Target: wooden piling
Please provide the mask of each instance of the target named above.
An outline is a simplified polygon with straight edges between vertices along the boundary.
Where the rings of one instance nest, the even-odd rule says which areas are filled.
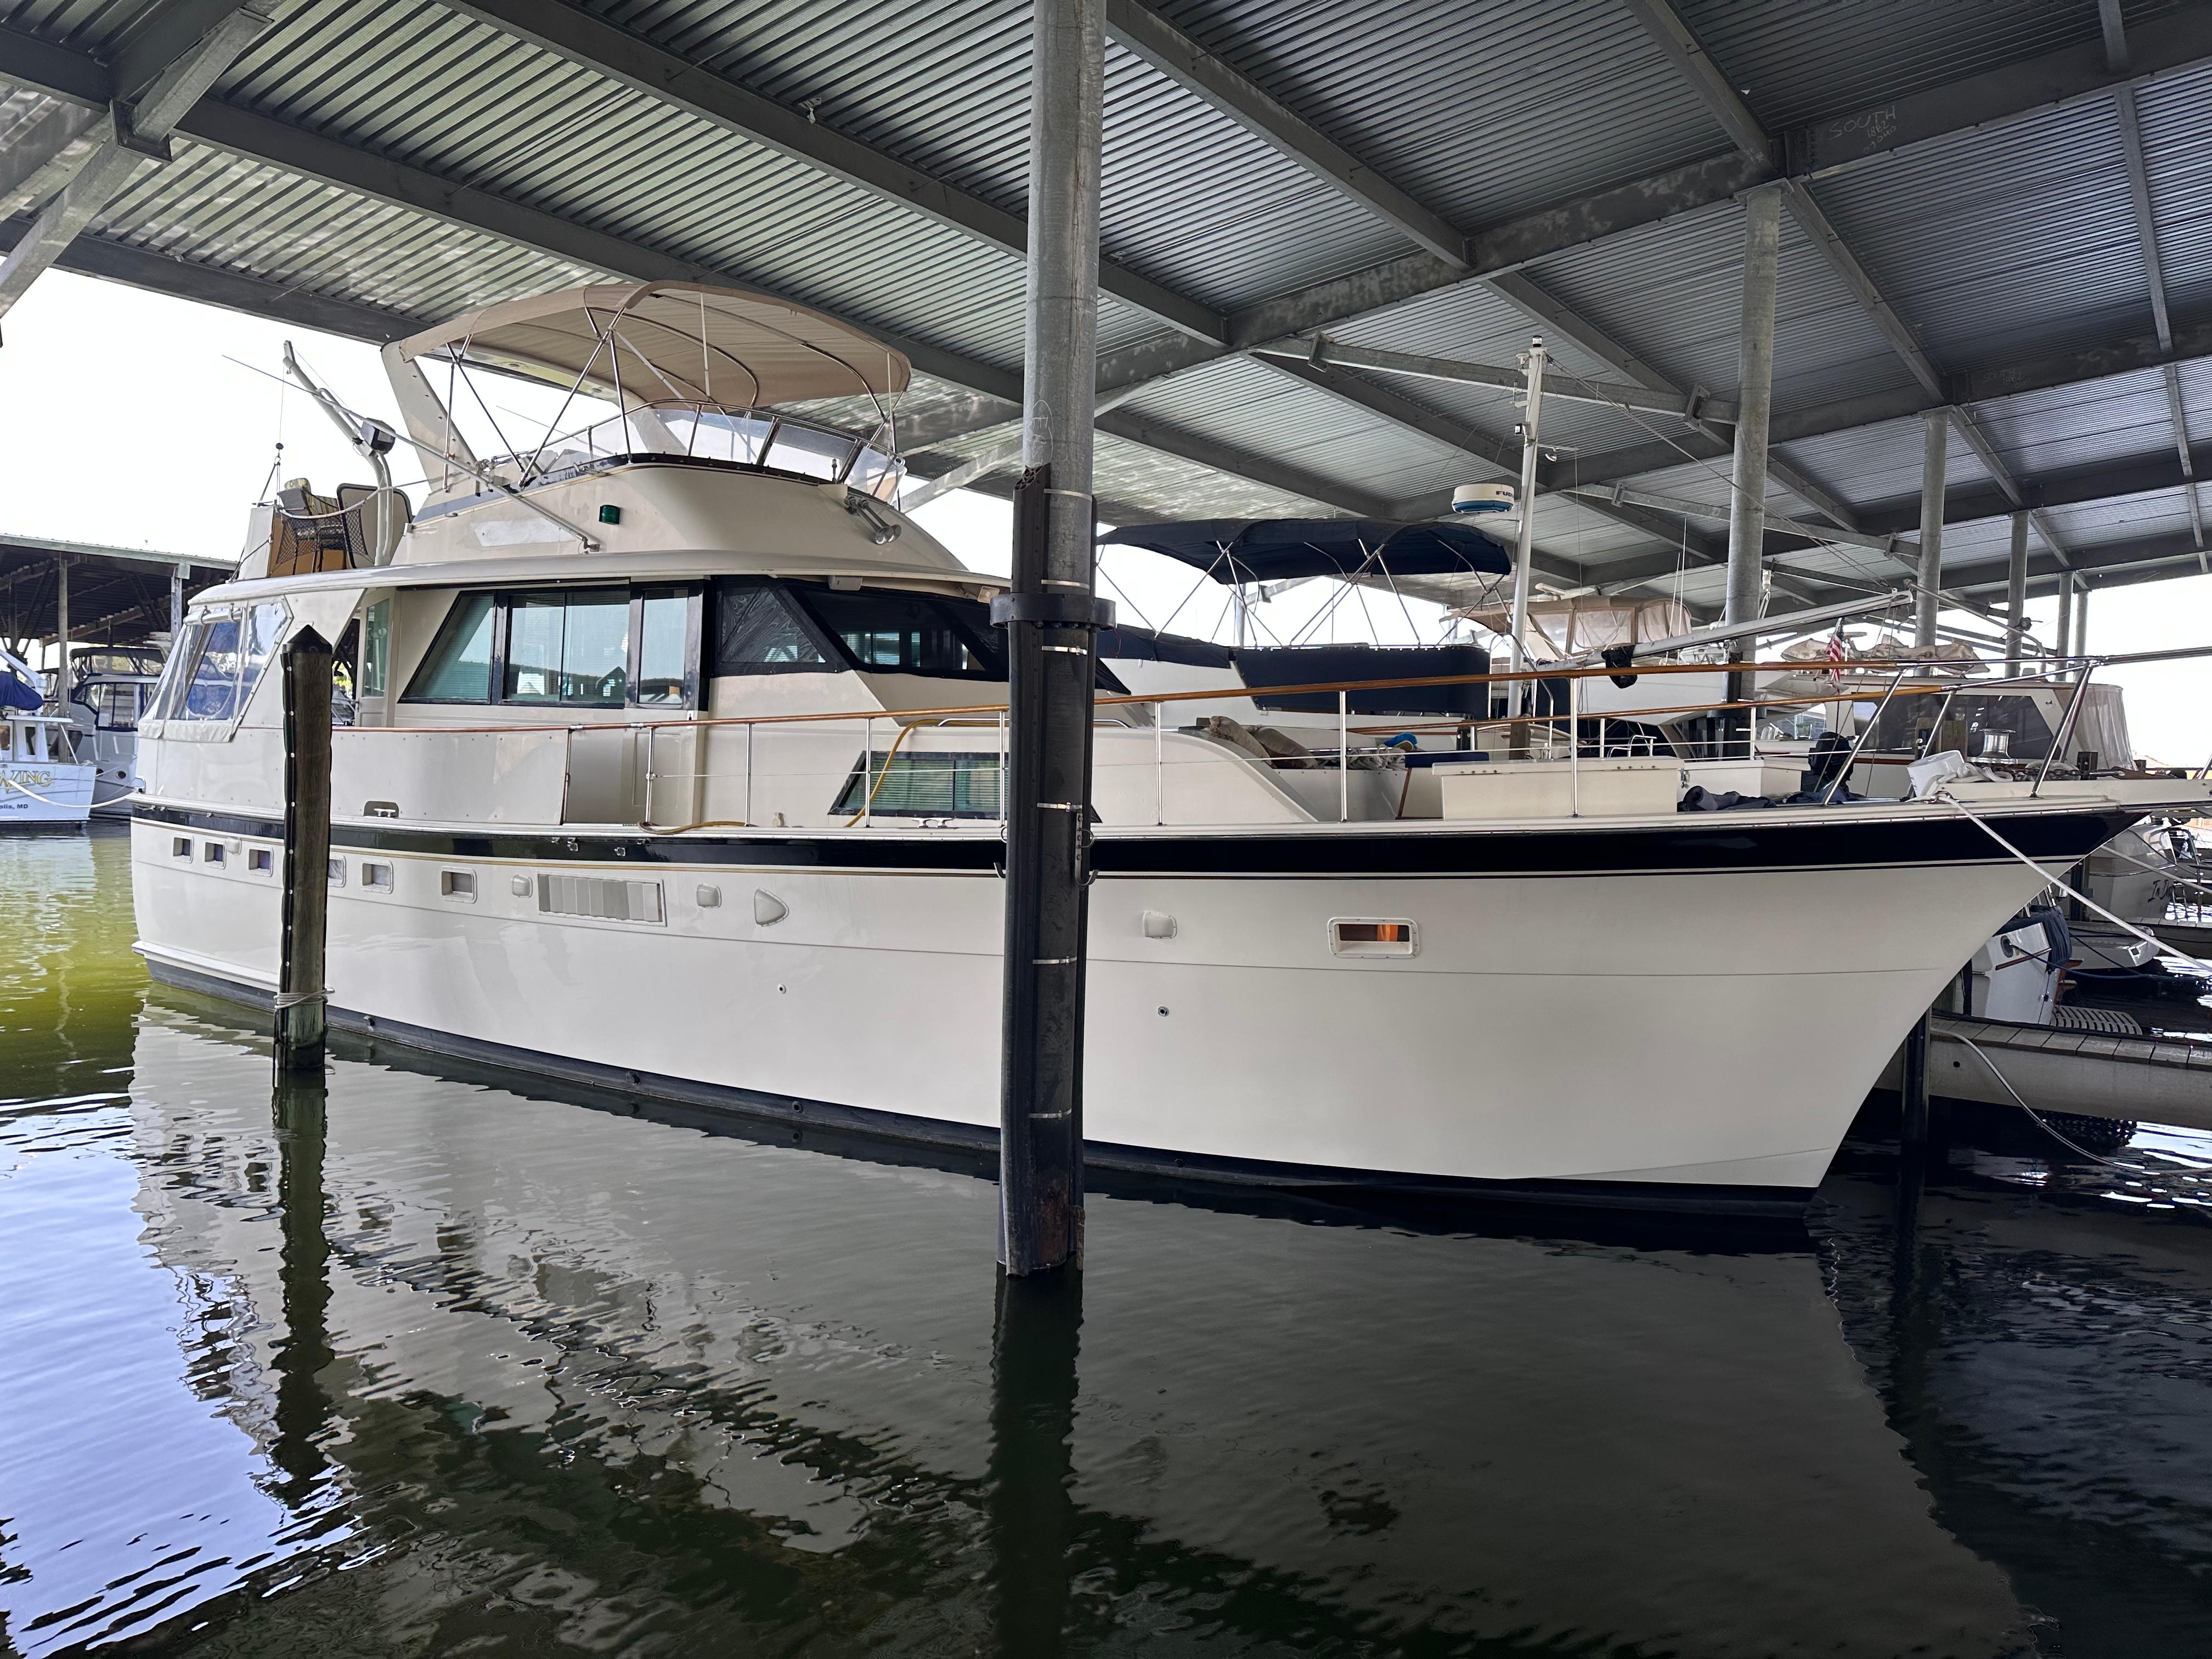
[[[285,795],[281,968],[275,1011],[273,1058],[277,1073],[321,1073],[325,1064],[325,981],[331,805],[332,646],[314,629],[306,628],[293,637],[283,651]]]

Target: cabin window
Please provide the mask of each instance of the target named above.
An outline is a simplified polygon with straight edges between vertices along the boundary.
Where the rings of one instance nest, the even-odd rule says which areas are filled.
[[[730,580],[716,584],[714,652],[710,671],[715,677],[798,672],[824,672],[837,669],[826,645],[782,590],[769,583],[750,580]]]
[[[289,611],[283,603],[267,603],[191,619],[170,659],[156,696],[159,717],[171,721],[233,724],[243,711],[283,639]]]
[[[641,706],[674,708],[693,707],[696,701],[696,663],[702,599],[696,590],[634,590],[631,602],[635,617],[631,632],[636,644],[630,674],[634,702]]]
[[[345,884],[345,860],[340,857],[331,857],[327,861],[326,879],[329,885],[342,887]]]
[[[193,858],[194,844],[189,837],[173,837],[172,841],[172,857],[187,860]]]
[[[386,598],[369,606],[365,614],[362,633],[360,696],[363,698],[379,698],[386,695],[392,601]]]
[[[595,708],[639,706],[686,708],[696,706],[699,589],[599,587],[571,592],[544,591],[509,594],[476,592],[459,595],[404,696],[407,702],[490,702]]]
[[[832,809],[834,812],[851,814],[866,811],[878,817],[997,819],[1000,815],[1000,759],[995,751],[978,752],[877,752],[855,763]]]
[[[629,606],[627,591],[617,589],[519,596],[508,601],[501,690],[501,701],[587,706],[620,706],[627,700]]]
[[[140,687],[136,682],[96,681],[79,687],[71,699],[94,714],[95,728],[104,731],[133,731],[137,728],[139,708]]]
[[[252,874],[270,875],[274,870],[274,849],[262,848],[250,848],[248,852],[248,869]]]
[[[394,884],[394,866],[388,863],[365,861],[361,866],[361,885],[365,890],[385,892],[392,891]]]
[[[864,671],[913,673],[938,677],[1004,680],[1006,671],[999,644],[981,605],[920,594],[884,591],[839,592],[810,586],[801,591],[802,601],[842,647],[855,666]]]
[[[410,682],[405,700],[416,702],[483,702],[489,701],[494,625],[494,597],[486,592],[458,594],[430,649]]]
[[[477,896],[476,878],[473,872],[450,870],[441,871],[441,895],[448,899],[474,902]]]
[[[204,863],[220,866],[226,863],[226,849],[221,843],[210,842],[204,844],[202,851],[202,860]]]

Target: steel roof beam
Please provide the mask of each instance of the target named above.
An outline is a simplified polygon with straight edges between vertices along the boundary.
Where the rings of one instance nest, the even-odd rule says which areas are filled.
[[[1623,4],[1693,91],[1737,149],[1750,158],[1772,165],[1776,157],[1774,142],[1668,0],[1622,0]]]
[[[66,186],[94,155],[112,125],[104,126],[93,112],[72,104],[50,102],[36,118],[16,127],[0,147],[0,218],[9,218],[49,198]]]
[[[1520,447],[1483,434],[1360,376],[1334,372],[1326,366],[1293,358],[1267,358],[1267,366],[1400,426],[1430,437],[1508,477],[1518,476]],[[1643,510],[1636,502],[1583,498],[1577,504],[1600,516],[1673,544],[1686,542],[1694,562],[1708,563],[1725,561],[1725,548]],[[1448,497],[1401,503],[1389,516],[1416,520],[1435,516],[1449,507]],[[1586,580],[1581,567],[1546,552],[1536,558],[1534,568],[1570,580]],[[1778,578],[1777,586],[1802,597],[1814,598],[1812,589]]]
[[[2093,505],[2179,489],[2187,477],[2174,453],[2162,449],[2045,477],[2035,483],[2033,510]],[[2017,506],[2005,492],[1984,489],[1972,492],[1950,491],[1944,520],[1947,526],[2008,516]],[[1875,532],[1900,533],[1914,527],[1918,509],[1910,498],[1866,509],[1865,520]],[[2212,462],[2212,446],[2200,446],[2194,459],[2198,464]]]
[[[2030,592],[2047,594],[2057,591],[2070,575],[2078,586],[2100,588],[2161,578],[2142,573],[2146,567],[2179,564],[2184,568],[2166,572],[2167,578],[2197,574],[2194,539],[2186,532],[2087,546],[2078,550],[2072,567],[2061,567],[2044,556],[2037,556],[2031,565]],[[1946,573],[1945,594],[2002,590],[2008,580],[2008,560],[1981,561]]]
[[[147,160],[167,161],[167,133],[245,46],[272,24],[266,10],[234,0],[167,0],[144,19],[109,80],[106,107],[86,129],[89,147],[72,155],[65,144],[13,183],[10,198],[54,188],[54,193],[0,264],[0,315],[4,315],[46,270],[50,269]]]
[[[2114,89],[2115,108],[2127,172],[2133,216],[2144,264],[2154,326],[2162,347],[2172,349],[2172,328],[2136,102],[2132,87],[2124,84]],[[2164,368],[2163,378],[2170,423],[2185,481],[2184,487],[2200,565],[2209,571],[2205,525],[2189,447],[2187,412],[2177,369],[2170,363]],[[2117,72],[2125,72],[2130,56],[2118,0],[2100,0],[2100,17],[2108,64]]]
[[[1932,401],[1917,388],[1864,395],[1776,414],[1771,442],[1799,441],[1917,416],[1936,407],[1988,402],[2032,392],[2061,389],[2165,365],[2212,356],[2212,323],[2176,331],[2172,351],[2162,350],[2154,337],[2141,335],[1946,376],[1948,398]],[[1655,442],[1583,458],[1583,482],[1611,482],[1681,465],[1686,459],[1711,459],[1727,452],[1711,440],[1687,434],[1673,444]]]
[[[805,163],[1020,259],[1027,258],[1026,220],[776,102],[562,0],[444,0],[452,9],[741,137]],[[1109,259],[1100,259],[1101,289],[1193,339],[1218,347],[1227,343],[1227,321],[1219,313]]]
[[[1613,502],[1650,507],[1659,512],[1725,523],[1731,513],[1728,504],[1714,505],[1681,497],[1613,485],[1571,485],[1557,491],[1591,503]],[[1894,555],[1897,538],[1809,524],[1769,514],[1765,521],[1768,530],[1809,540],[1851,546],[1885,555]]]

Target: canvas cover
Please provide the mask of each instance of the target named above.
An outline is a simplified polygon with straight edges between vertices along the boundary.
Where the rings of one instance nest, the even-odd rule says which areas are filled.
[[[399,342],[404,358],[447,357],[518,373],[567,387],[581,378],[585,390],[611,400],[619,386],[624,404],[702,404],[730,412],[809,399],[902,392],[908,384],[911,368],[904,356],[842,322],[769,296],[705,284],[669,282],[577,288],[484,307]]]
[[[1529,630],[1525,647],[1529,661],[1542,663],[1624,645],[1636,646],[1690,634],[1698,626],[1684,605],[1673,599],[1632,599],[1595,595],[1534,599],[1528,608]],[[1450,612],[1502,637],[1510,636],[1511,613],[1510,605],[1491,605],[1457,609]]]

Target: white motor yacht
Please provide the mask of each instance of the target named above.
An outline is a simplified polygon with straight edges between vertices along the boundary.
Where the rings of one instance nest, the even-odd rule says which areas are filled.
[[[66,697],[55,711],[70,721],[72,744],[78,757],[94,767],[93,813],[102,817],[128,817],[129,799],[137,786],[136,760],[139,719],[151,701],[162,668],[162,653],[150,647],[79,647],[70,653],[70,683]]]
[[[1000,1025],[1004,653],[986,606],[1003,581],[969,569],[898,508],[890,415],[908,374],[899,354],[839,323],[736,290],[662,283],[587,289],[491,307],[386,349],[398,405],[434,487],[401,534],[325,534],[347,510],[395,517],[384,491],[263,507],[236,579],[197,595],[141,735],[133,852],[140,948],[160,979],[265,1002],[277,981],[284,781],[280,652],[296,629],[315,628],[352,664],[355,721],[335,732],[327,981],[332,1023],[427,1049],[752,1115],[976,1152],[995,1140]],[[1453,759],[1417,797],[1387,751],[1279,768],[1194,699],[1119,678],[1103,665],[1091,813],[1085,1130],[1094,1163],[1229,1181],[1477,1193],[1562,1202],[1772,1213],[1802,1205],[1898,1039],[1992,930],[2061,870],[2150,811],[2208,792],[2179,781],[1961,781],[1947,799],[1680,814],[1682,771],[1668,757]],[[479,457],[446,401],[479,368],[562,387],[594,417],[513,454]],[[1463,526],[1346,526],[1340,539],[1401,538],[1409,558],[1503,571],[1505,555]]]

